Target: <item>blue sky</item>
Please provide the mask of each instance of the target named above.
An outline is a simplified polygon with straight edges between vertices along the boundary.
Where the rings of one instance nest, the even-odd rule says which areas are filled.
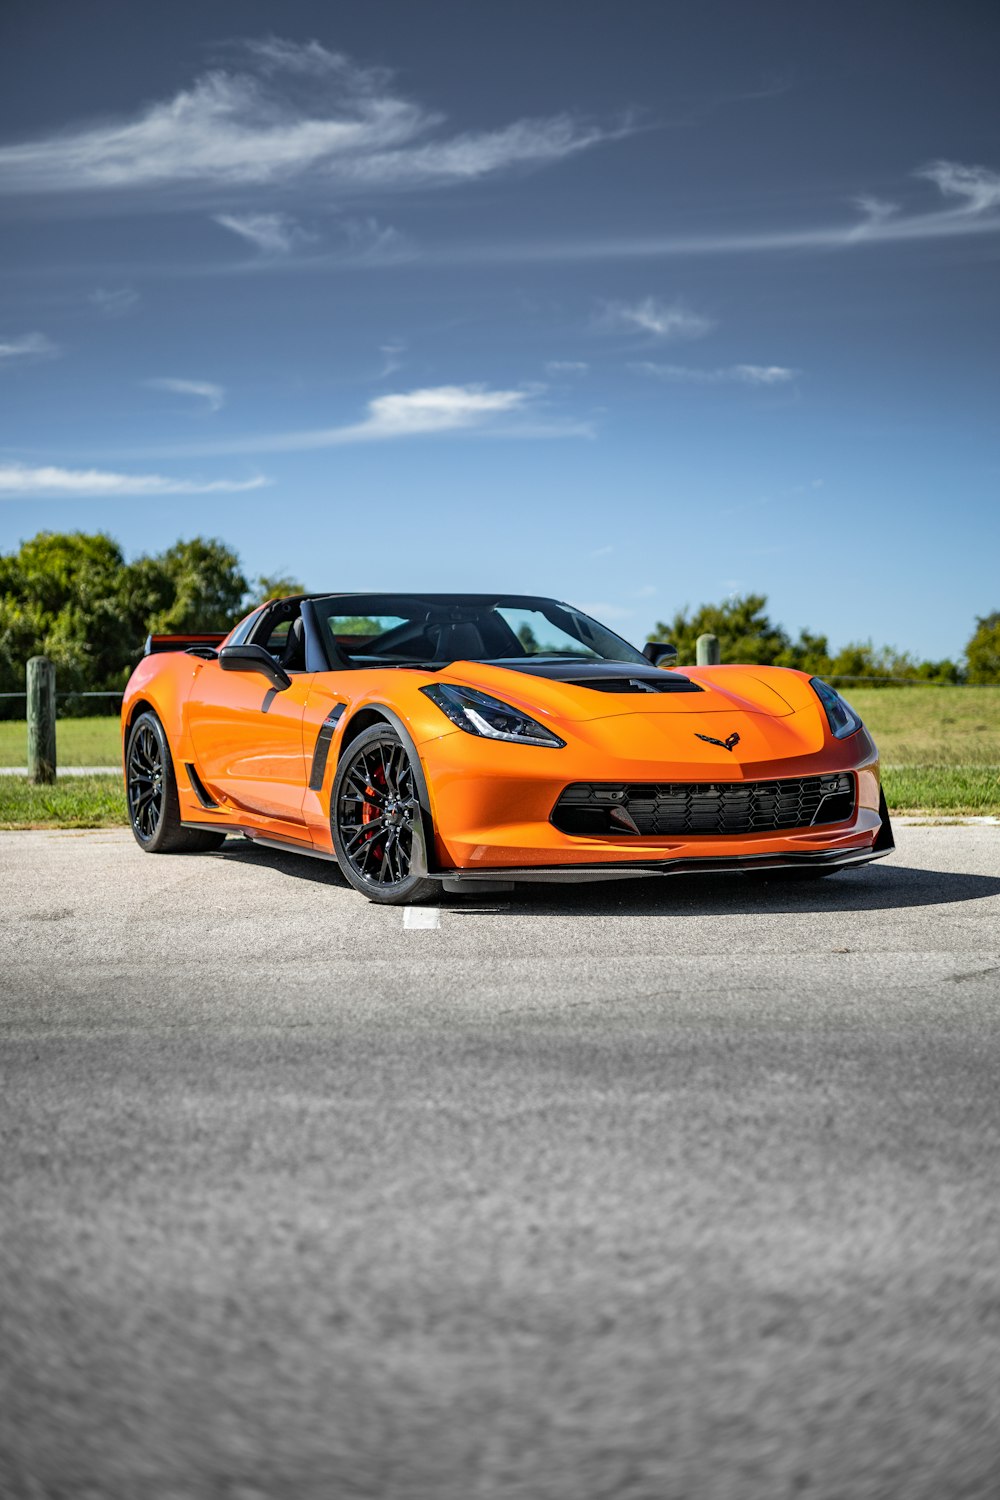
[[[58,4],[7,0],[0,28],[0,549],[43,529],[107,529],[133,555],[199,533],[234,544],[250,573],[289,571],[314,589],[503,589],[554,594],[586,607],[636,642],[676,608],[751,590],[767,592],[775,619],[827,633],[835,646],[866,636],[931,657],[959,654],[977,615],[1000,607],[997,402],[1000,221],[1000,119],[994,76],[1000,17],[988,4],[632,3],[286,3]]]

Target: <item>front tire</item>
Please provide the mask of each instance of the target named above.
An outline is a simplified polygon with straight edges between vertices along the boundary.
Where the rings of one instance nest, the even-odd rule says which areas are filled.
[[[439,893],[437,883],[425,877],[423,813],[411,752],[396,731],[388,724],[379,724],[363,732],[346,748],[336,773],[331,794],[331,828],[334,847],[341,870],[352,886],[377,904],[413,904]]]
[[[164,730],[157,716],[152,711],[145,711],[136,718],[129,732],[125,758],[125,781],[130,827],[144,853],[206,852],[217,848],[224,842],[225,834],[186,828],[181,823],[178,797],[172,759]]]

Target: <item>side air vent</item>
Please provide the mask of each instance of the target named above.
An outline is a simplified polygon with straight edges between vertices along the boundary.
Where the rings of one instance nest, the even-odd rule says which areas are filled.
[[[764,833],[845,822],[853,816],[855,805],[855,780],[850,773],[758,782],[675,784],[618,784],[578,783],[565,788],[551,815],[551,822],[564,833],[577,836],[620,836],[626,833],[642,836],[700,834],[721,835]]]
[[[219,806],[206,789],[194,765],[190,763],[185,763],[185,768],[187,772],[190,784],[203,808],[214,809]]]

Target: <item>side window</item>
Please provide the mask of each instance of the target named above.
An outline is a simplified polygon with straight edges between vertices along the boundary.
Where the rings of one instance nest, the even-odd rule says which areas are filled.
[[[260,620],[262,611],[258,609],[240,623],[230,637],[228,644],[235,645],[244,644]]]
[[[288,637],[291,624],[291,618],[287,616],[274,622],[271,630],[263,634],[258,640],[258,644],[262,644],[269,653],[277,657],[281,656],[288,644]]]
[[[263,647],[276,661],[281,662],[287,671],[301,671],[305,669],[304,623],[301,618],[298,602],[280,604],[264,611],[257,627],[252,634],[252,643]]]

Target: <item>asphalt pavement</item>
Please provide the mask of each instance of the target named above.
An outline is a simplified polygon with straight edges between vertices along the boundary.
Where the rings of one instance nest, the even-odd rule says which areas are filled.
[[[217,855],[146,857],[120,832],[0,834],[0,1494],[7,1500],[648,1500],[997,1500],[1000,1482],[1000,826],[901,826],[891,859],[818,882],[704,877],[569,888],[535,887],[404,911],[367,905],[326,865],[230,842]]]

